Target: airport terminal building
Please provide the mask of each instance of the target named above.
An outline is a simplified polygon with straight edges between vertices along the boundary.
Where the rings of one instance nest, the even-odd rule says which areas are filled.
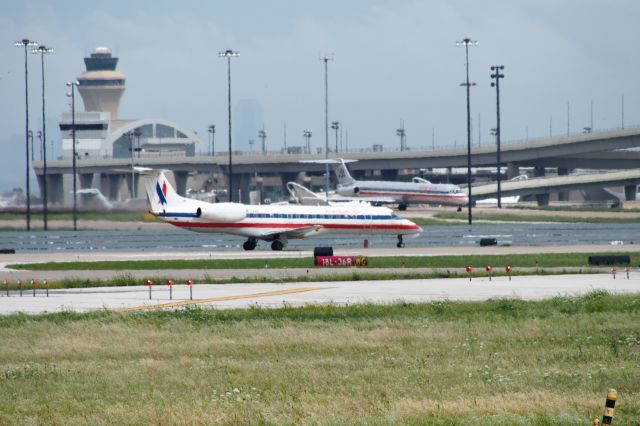
[[[169,121],[160,119],[125,119],[119,117],[118,112],[120,101],[125,90],[126,75],[116,69],[118,60],[106,47],[97,47],[89,56],[84,58],[86,70],[77,77],[77,89],[81,96],[84,106],[84,111],[68,112],[63,114],[59,126],[62,138],[62,161],[73,159],[73,130],[75,122],[75,153],[77,162],[96,160],[130,158],[133,166],[139,158],[180,156],[193,157],[196,153],[196,147],[201,141],[196,133]],[[111,199],[119,199],[126,193],[129,199],[141,193],[135,188],[131,188],[131,178],[127,180],[128,174],[124,172],[96,173],[92,176],[80,175],[82,188],[94,187],[98,188]],[[53,175],[48,178],[48,187],[52,196],[51,202],[63,202],[72,194],[65,194],[62,188],[71,188],[65,181],[63,186],[62,177]],[[128,187],[125,191],[120,188],[125,182]],[[66,175],[64,179],[71,179],[71,175]]]

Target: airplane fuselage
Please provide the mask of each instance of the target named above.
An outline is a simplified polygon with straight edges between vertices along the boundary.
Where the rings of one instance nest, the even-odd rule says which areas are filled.
[[[268,240],[276,237],[279,233],[285,234],[290,238],[302,238],[315,235],[328,234],[376,234],[409,235],[421,232],[421,228],[412,222],[396,215],[390,209],[383,207],[364,207],[352,208],[337,206],[315,206],[247,205],[245,217],[239,220],[228,221],[213,220],[197,216],[194,212],[169,211],[158,214],[168,223],[181,228],[204,233],[223,233]],[[295,235],[299,230],[299,236]]]
[[[396,235],[398,240],[397,247],[404,247],[403,236],[420,233],[422,228],[409,220],[395,215],[392,210],[384,207],[372,207],[368,205],[346,206],[262,205],[247,205],[239,203],[212,203],[186,198],[177,194],[167,179],[163,171],[158,171],[155,180],[148,180],[145,184],[152,214],[175,226],[192,231],[207,233],[222,233],[246,237],[243,247],[246,251],[255,249],[258,239],[272,242],[271,246],[272,250],[282,250],[289,240],[324,234],[357,234],[361,235],[390,234]]]
[[[349,197],[360,197],[370,199],[380,198],[381,199],[388,199],[398,203],[407,204],[438,204],[462,206],[468,202],[468,197],[458,186],[450,184],[434,184],[407,182],[363,181],[358,181],[347,185],[339,185],[337,189],[338,194]]]

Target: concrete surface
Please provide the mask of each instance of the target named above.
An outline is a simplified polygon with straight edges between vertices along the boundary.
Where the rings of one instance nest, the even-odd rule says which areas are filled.
[[[193,304],[221,309],[234,308],[244,308],[252,306],[267,307],[296,306],[312,304],[325,304],[342,305],[360,303],[426,302],[438,300],[475,301],[496,298],[516,298],[528,300],[535,300],[557,296],[575,296],[599,289],[614,293],[640,293],[640,272],[632,271],[628,280],[623,273],[615,279],[609,274],[585,275],[526,276],[513,277],[511,281],[506,277],[466,279],[435,279],[425,280],[325,282],[280,284],[266,283],[254,284],[196,285],[193,289],[194,300],[189,300],[189,290],[187,285],[174,285],[173,290],[174,300],[169,300],[169,290],[167,285],[152,286],[152,299],[149,301],[149,290],[147,286],[51,290],[49,297],[45,297],[44,290],[39,290],[34,298],[31,289],[25,290],[21,298],[16,291],[12,291],[9,298],[4,292],[0,292],[0,314],[23,312],[32,314],[48,312],[71,311],[84,311],[104,309],[115,310],[175,309]]]

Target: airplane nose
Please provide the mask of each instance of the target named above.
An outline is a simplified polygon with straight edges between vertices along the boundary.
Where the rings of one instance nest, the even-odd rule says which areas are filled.
[[[419,234],[423,231],[421,227],[413,222],[409,220],[406,220],[406,224],[407,226],[406,228],[410,234]]]

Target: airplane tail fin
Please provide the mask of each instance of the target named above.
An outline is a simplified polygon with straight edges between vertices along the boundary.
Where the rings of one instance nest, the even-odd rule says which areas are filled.
[[[347,185],[351,184],[355,182],[355,180],[350,174],[343,159],[336,159],[338,160],[334,165],[334,171],[338,180],[338,184]]]
[[[174,205],[184,198],[178,195],[168,180],[165,174],[166,170],[161,170],[159,171],[154,171],[146,182],[146,190],[152,212],[157,213],[165,211],[169,206]]]

